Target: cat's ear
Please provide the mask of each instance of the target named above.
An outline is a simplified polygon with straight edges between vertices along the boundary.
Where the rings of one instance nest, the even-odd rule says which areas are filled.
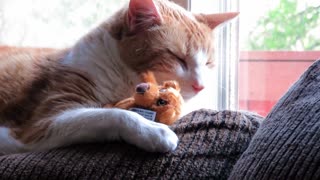
[[[142,31],[154,26],[155,25],[160,25],[161,23],[161,18],[159,13],[153,1],[151,0],[130,0],[128,12],[128,21],[129,31],[132,32],[137,32]]]
[[[196,19],[201,22],[207,25],[212,29],[216,28],[219,25],[238,16],[239,13],[237,12],[229,12],[227,13],[209,14],[199,14],[195,15]]]

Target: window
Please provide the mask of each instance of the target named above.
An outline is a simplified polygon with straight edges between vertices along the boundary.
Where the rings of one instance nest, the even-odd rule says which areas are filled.
[[[286,91],[313,62],[320,57],[320,2],[304,0],[284,0],[274,1],[262,0],[258,1],[250,0],[243,1],[235,0],[231,1],[219,0],[172,0],[193,12],[211,13],[239,11],[240,17],[215,30],[216,42],[216,61],[217,67],[209,77],[210,85],[192,105],[193,109],[195,106],[216,109],[237,109],[253,111],[266,116],[273,106]],[[92,0],[57,0],[53,1],[33,0],[1,0],[0,5],[0,45],[16,45],[46,47],[65,47],[71,45],[84,34],[103,20],[129,0],[110,0],[106,1]],[[210,97],[211,101],[202,101]]]
[[[75,1],[69,0],[56,0],[52,1],[38,0],[0,0],[0,45],[32,46],[41,47],[65,47],[71,45],[91,29],[103,21],[107,17],[122,6],[122,5],[129,0],[110,0],[106,1],[94,0],[79,0]]]
[[[219,79],[214,80],[215,84],[218,89],[216,93],[216,103],[218,109],[237,109],[253,111],[265,116],[279,99],[299,77],[315,60],[320,58],[320,2],[316,1],[301,0],[257,1],[252,0],[242,1],[204,0],[200,1],[192,0],[180,0],[183,5],[190,8],[192,12],[214,13],[218,12],[239,11],[240,15],[239,22],[233,22],[222,28],[216,30],[215,34],[220,37],[220,42],[216,42],[217,46],[220,50],[217,54],[218,71],[215,76]]]
[[[299,0],[259,1],[248,0],[240,3],[241,18],[240,19],[240,52],[238,80],[239,82],[239,108],[257,112],[263,116],[267,115],[270,110],[279,99],[300,76],[314,61],[320,58],[320,1]]]
[[[236,18],[223,26],[219,27],[214,30],[214,36],[220,38],[215,38],[216,53],[215,51],[216,68],[214,74],[211,76],[209,88],[202,94],[203,98],[198,98],[200,102],[204,97],[212,97],[212,103],[207,105],[200,104],[205,107],[222,110],[223,109],[227,109],[236,110],[238,107],[238,84],[237,80],[238,62],[239,52],[238,48],[239,32],[239,19]],[[200,1],[192,0],[189,3],[191,11],[195,13],[208,13],[231,12],[239,12],[239,1],[237,0],[230,1],[218,0],[204,0]]]

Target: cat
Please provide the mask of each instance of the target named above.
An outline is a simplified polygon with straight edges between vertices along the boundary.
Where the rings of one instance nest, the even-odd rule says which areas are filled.
[[[116,102],[130,96],[133,92],[134,87],[139,81],[139,74],[147,70],[153,71],[159,83],[168,80],[175,80],[179,82],[184,100],[190,99],[204,88],[203,77],[203,69],[213,68],[213,57],[212,30],[220,24],[235,17],[238,13],[226,13],[206,15],[202,14],[192,14],[172,2],[165,0],[130,0],[128,4],[78,41],[72,47],[60,50],[56,49],[5,47],[0,48],[0,153],[5,154],[46,150],[78,143],[98,142],[122,140],[150,152],[171,152],[178,146],[178,138],[168,126],[150,121],[133,112],[114,108],[106,109],[103,105]]]

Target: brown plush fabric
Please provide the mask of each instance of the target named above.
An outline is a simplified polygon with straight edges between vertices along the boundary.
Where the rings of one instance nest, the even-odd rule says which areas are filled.
[[[308,179],[313,180],[320,179],[320,61],[318,61],[311,66],[280,100],[267,117],[254,137],[250,145],[239,160],[236,165],[230,177],[231,180],[246,179],[252,180],[287,179],[294,180]]]
[[[1,179],[30,179],[34,180],[41,179],[88,179],[92,180],[97,179],[183,179],[202,179],[206,178],[215,179],[226,179],[229,175],[233,166],[242,153],[247,147],[252,137],[258,128],[262,118],[253,114],[243,112],[203,110],[193,112],[179,120],[172,128],[179,136],[180,142],[178,147],[175,152],[162,154],[158,153],[150,153],[146,152],[124,143],[116,143],[92,144],[80,145],[43,152],[39,152],[0,156],[0,175]]]

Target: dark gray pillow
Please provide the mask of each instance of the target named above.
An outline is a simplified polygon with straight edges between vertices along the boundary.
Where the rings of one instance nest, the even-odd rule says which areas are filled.
[[[320,179],[320,61],[317,61],[310,67],[279,101],[265,120],[256,134],[253,138],[251,143],[248,148],[241,157],[235,166],[230,177],[231,180],[246,179],[258,180],[267,179]]]
[[[88,179],[92,180],[109,179],[201,179],[207,178],[214,179],[227,179],[234,164],[247,147],[252,137],[258,128],[262,118],[251,113],[228,111],[216,111],[203,109],[189,114],[172,126],[172,128],[177,134],[180,140],[178,147],[175,152],[162,154],[158,153],[148,153],[127,144],[123,143],[87,144],[53,150],[45,152],[39,152],[0,156],[0,179],[30,179],[34,180],[51,179]]]

